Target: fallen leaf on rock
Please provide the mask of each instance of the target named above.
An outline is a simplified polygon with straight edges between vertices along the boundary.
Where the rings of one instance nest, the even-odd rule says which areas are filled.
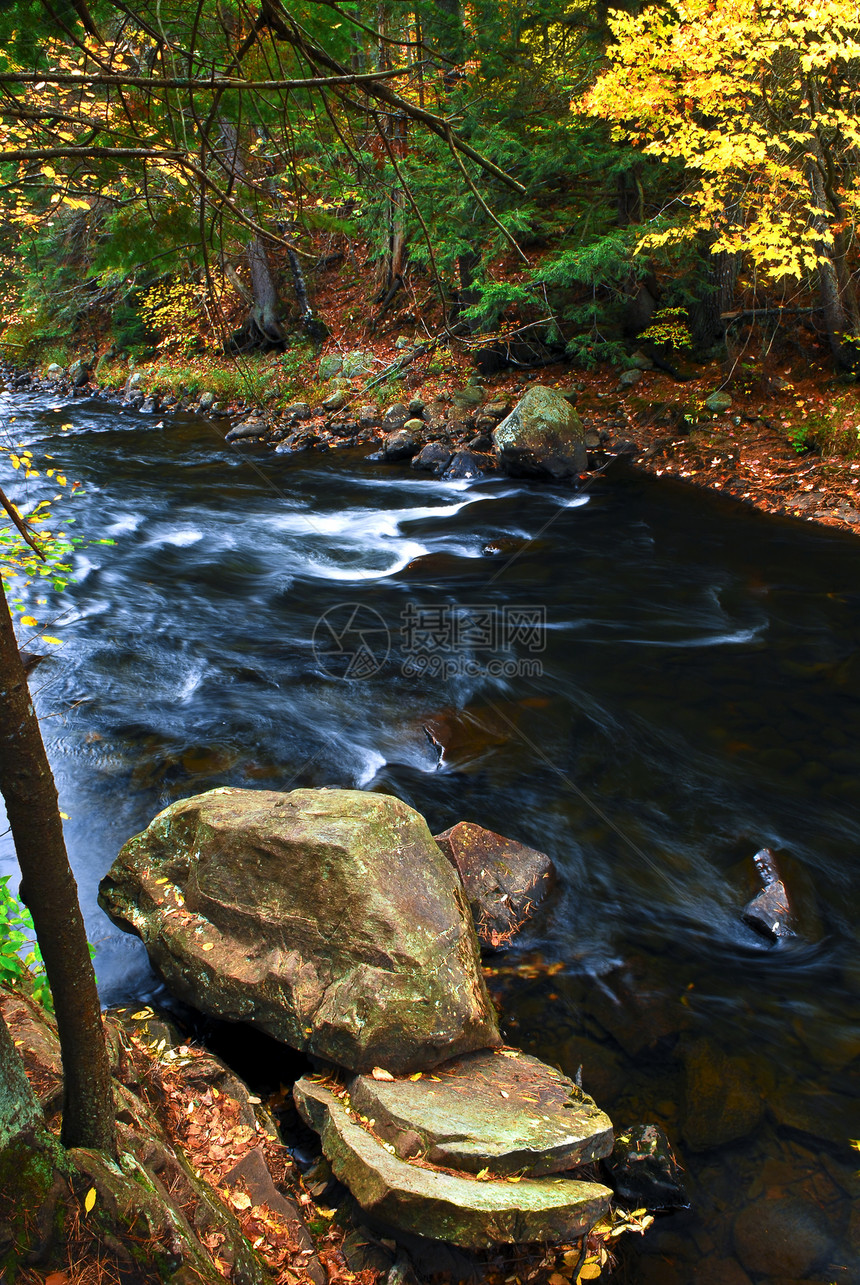
[[[395,1078],[390,1072],[383,1068],[379,1067],[374,1067],[371,1074],[373,1079],[379,1081],[393,1082]]]
[[[240,1191],[236,1191],[230,1194],[230,1200],[234,1208],[241,1210],[245,1210],[250,1208],[252,1203],[250,1197],[245,1193]]]

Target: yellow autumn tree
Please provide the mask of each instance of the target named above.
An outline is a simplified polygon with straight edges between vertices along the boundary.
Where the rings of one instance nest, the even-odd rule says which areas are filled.
[[[615,42],[608,51],[608,65],[588,95],[573,108],[612,121],[617,134],[660,160],[681,162],[690,181],[673,212],[667,210],[641,242],[642,249],[703,237],[715,254],[743,255],[761,277],[780,283],[814,281],[834,355],[841,366],[855,362],[860,328],[852,251],[860,203],[860,2],[851,0],[674,0],[649,6],[637,16],[614,10],[609,21]]]

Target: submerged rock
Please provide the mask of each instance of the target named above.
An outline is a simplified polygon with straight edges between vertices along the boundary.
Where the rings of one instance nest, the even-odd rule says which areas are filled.
[[[565,1177],[525,1178],[518,1182],[448,1173],[401,1159],[364,1127],[342,1098],[322,1083],[304,1079],[296,1084],[294,1093],[302,1117],[320,1133],[323,1150],[336,1176],[348,1187],[361,1207],[369,1214],[397,1230],[454,1243],[464,1248],[487,1248],[500,1244],[569,1241],[582,1233],[607,1211],[611,1192],[599,1184]]]
[[[712,1040],[701,1038],[692,1043],[685,1053],[685,1117],[683,1127],[684,1140],[692,1151],[702,1151],[744,1138],[756,1129],[765,1110],[761,1094],[746,1060],[728,1056]]]
[[[494,430],[493,439],[503,467],[511,475],[558,480],[569,479],[587,470],[587,456],[582,423],[575,409],[554,389],[534,384],[514,409]]]
[[[762,1198],[746,1206],[735,1219],[733,1229],[734,1249],[744,1269],[754,1275],[760,1274],[769,1280],[778,1277],[799,1280],[808,1276],[814,1267],[824,1265],[833,1246],[832,1232],[825,1215],[815,1204],[790,1196],[779,1200]]]
[[[525,1174],[534,1177],[561,1172],[609,1155],[613,1145],[612,1123],[591,1098],[557,1070],[514,1049],[472,1053],[436,1067],[431,1077],[380,1080],[359,1075],[347,1086],[353,1109],[375,1121],[375,1134],[404,1160],[419,1156],[436,1165],[476,1174],[487,1168],[495,1175]]]
[[[611,1157],[604,1162],[617,1195],[622,1202],[634,1208],[645,1207],[651,1212],[688,1207],[688,1200],[681,1177],[682,1171],[663,1128],[654,1124],[640,1124],[627,1129],[618,1136]]]
[[[456,1055],[500,1043],[495,1017],[480,973],[477,944],[463,888],[417,812],[390,796],[350,790],[296,790],[290,793],[222,788],[175,803],[126,844],[100,886],[99,903],[119,926],[142,937],[153,964],[176,995],[204,1012],[236,1021],[248,1021],[290,1045],[359,1072],[381,1064],[398,1074],[429,1067]]]
[[[521,929],[538,903],[544,899],[555,881],[555,868],[546,854],[469,822],[461,822],[434,837],[442,851],[458,871],[468,896],[479,939],[485,945],[494,949],[504,945]]]

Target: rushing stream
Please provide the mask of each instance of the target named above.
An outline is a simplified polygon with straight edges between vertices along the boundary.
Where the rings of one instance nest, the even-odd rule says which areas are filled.
[[[123,842],[172,800],[222,784],[279,789],[336,784],[395,793],[425,813],[433,831],[467,818],[549,851],[560,870],[560,890],[510,951],[493,959],[508,1039],[575,1074],[620,1125],[651,1119],[665,1126],[686,1166],[691,1210],[662,1219],[623,1264],[621,1278],[642,1285],[743,1285],[736,1252],[760,1281],[860,1281],[859,1157],[848,1142],[860,1137],[860,718],[860,540],[755,513],[681,485],[618,472],[584,495],[502,479],[445,484],[347,452],[282,458],[219,443],[224,430],[200,420],[142,417],[101,403],[9,399],[6,435],[84,483],[84,494],[57,509],[81,536],[114,540],[79,553],[75,585],[30,610],[63,641],[31,678],[67,821],[66,829],[106,1003],[154,994],[143,948],[110,926],[95,904],[96,885]],[[740,909],[756,890],[751,857],[764,844],[774,850],[797,913],[800,936],[774,949],[741,922]],[[25,483],[0,456],[0,481],[20,503],[50,494],[45,477]],[[0,873],[15,869],[8,836],[0,839]]]

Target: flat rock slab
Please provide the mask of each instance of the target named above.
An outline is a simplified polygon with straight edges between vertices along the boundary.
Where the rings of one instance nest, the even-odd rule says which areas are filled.
[[[100,903],[117,924],[141,937],[157,970],[177,996],[208,1014],[254,1024],[285,1043],[360,1073],[381,1065],[399,1074],[428,1067],[462,1053],[500,1045],[495,1016],[480,973],[478,945],[463,887],[418,813],[394,797],[361,791],[296,790],[289,793],[221,788],[173,804],[126,844],[100,885]]]
[[[446,1063],[418,1079],[379,1080],[359,1075],[347,1086],[353,1109],[375,1121],[375,1133],[404,1160],[419,1156],[436,1165],[476,1173],[486,1168],[494,1175],[528,1174],[535,1177],[564,1171],[611,1154],[614,1143],[612,1122],[574,1082],[536,1058],[506,1050],[479,1052]]]
[[[495,949],[504,945],[519,931],[530,916],[534,907],[547,895],[555,880],[555,869],[551,860],[546,854],[470,822],[460,822],[435,837],[442,851],[459,873],[469,900],[479,939],[485,945]]]
[[[295,1085],[294,1093],[299,1111],[305,1120],[320,1133],[323,1149],[336,1176],[346,1185],[364,1210],[393,1229],[449,1242],[464,1248],[479,1249],[501,1244],[569,1241],[579,1236],[608,1210],[611,1191],[596,1183],[552,1177],[511,1182],[504,1180],[487,1181],[442,1172],[400,1159],[355,1120],[342,1100],[321,1084],[304,1078]]]

